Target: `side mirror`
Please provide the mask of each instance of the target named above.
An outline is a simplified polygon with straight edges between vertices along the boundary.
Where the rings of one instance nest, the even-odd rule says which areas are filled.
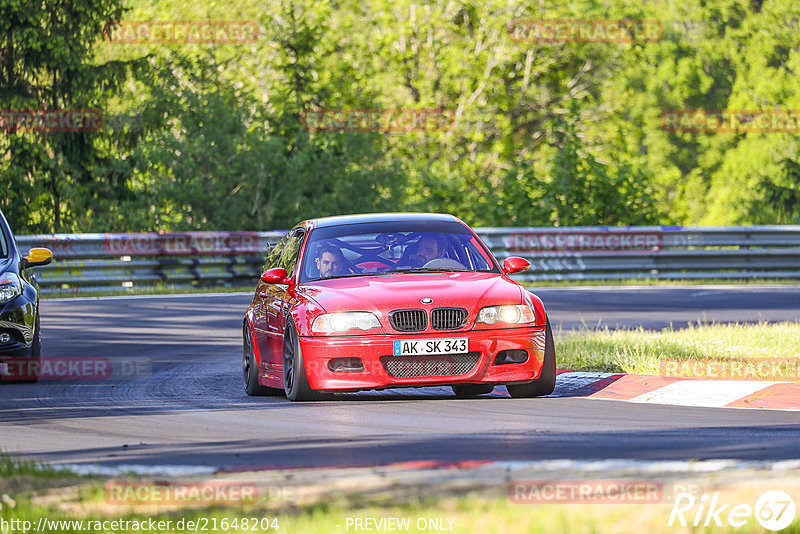
[[[26,267],[32,267],[43,266],[51,263],[53,259],[53,254],[48,248],[32,248],[24,258],[26,262]]]
[[[266,271],[261,275],[260,280],[268,284],[287,284],[289,283],[287,270],[283,268],[274,268]]]
[[[507,274],[513,274],[521,272],[526,270],[530,267],[530,263],[526,259],[519,257],[507,257],[503,262],[503,272]]]

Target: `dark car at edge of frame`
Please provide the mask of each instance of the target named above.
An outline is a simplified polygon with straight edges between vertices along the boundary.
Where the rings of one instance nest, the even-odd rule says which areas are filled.
[[[18,248],[13,233],[1,211],[0,214],[0,382],[34,382],[38,380],[41,361],[41,335],[39,309],[39,287],[32,268],[49,264],[53,258],[52,252],[45,248],[32,248],[26,256],[22,256]],[[9,361],[13,367],[26,370],[20,374],[9,373]],[[27,365],[12,365],[26,362]]]

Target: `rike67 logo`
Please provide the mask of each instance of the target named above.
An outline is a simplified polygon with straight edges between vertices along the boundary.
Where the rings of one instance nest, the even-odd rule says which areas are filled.
[[[707,527],[712,525],[722,527],[725,520],[730,527],[743,527],[754,517],[763,528],[773,531],[777,531],[787,528],[792,522],[796,513],[795,503],[791,496],[780,490],[769,490],[762,494],[756,501],[754,507],[744,503],[735,505],[719,503],[720,494],[716,492],[710,497],[705,493],[697,499],[692,493],[681,493],[676,496],[668,521],[667,526],[702,526]]]

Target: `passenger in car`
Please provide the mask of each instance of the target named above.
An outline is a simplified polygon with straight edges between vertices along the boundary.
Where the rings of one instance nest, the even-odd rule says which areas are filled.
[[[345,266],[343,254],[339,248],[330,244],[323,244],[319,249],[316,260],[316,265],[321,278],[325,278],[335,276],[344,273],[344,266]]]

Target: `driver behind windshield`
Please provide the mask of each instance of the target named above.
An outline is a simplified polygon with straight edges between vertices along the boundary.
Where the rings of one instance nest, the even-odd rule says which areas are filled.
[[[412,263],[414,268],[423,266],[434,259],[445,257],[446,242],[445,238],[439,234],[424,234],[419,240],[417,244],[416,261]]]
[[[319,249],[316,260],[316,265],[321,278],[326,278],[342,274],[344,274],[344,259],[341,250],[336,246],[329,244],[324,244]]]

